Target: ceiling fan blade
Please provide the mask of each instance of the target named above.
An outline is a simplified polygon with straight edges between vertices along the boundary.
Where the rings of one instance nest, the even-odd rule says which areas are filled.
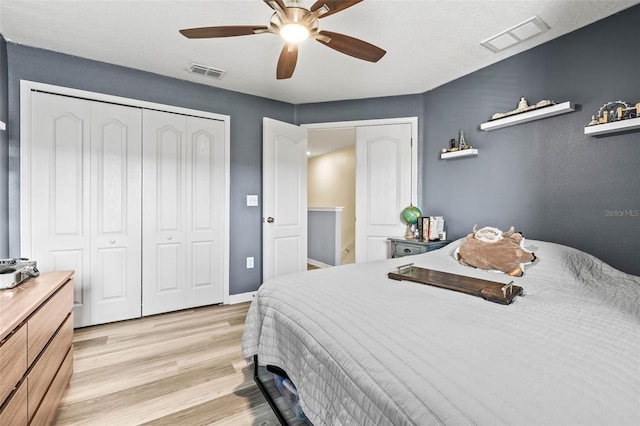
[[[231,37],[236,36],[250,35],[255,34],[256,31],[265,31],[269,28],[265,26],[215,26],[213,27],[207,27],[186,29],[178,30],[182,35],[190,39],[205,38]]]
[[[277,69],[277,79],[287,79],[292,76],[296,66],[298,54],[298,47],[297,43],[286,43],[281,52],[278,62]]]
[[[329,11],[319,16],[320,19],[325,17],[341,11],[361,2],[362,0],[319,0],[311,6],[310,11],[313,12],[319,9],[325,5],[329,8]]]
[[[376,46],[361,40],[342,34],[326,31],[320,31],[318,33],[321,37],[316,38],[317,41],[335,50],[356,58],[372,62],[378,62],[386,53],[386,51]],[[329,37],[330,41],[326,41],[326,37]]]
[[[268,6],[275,10],[277,10],[273,5],[274,1],[282,10],[286,9],[286,5],[284,1],[285,0],[263,0]]]

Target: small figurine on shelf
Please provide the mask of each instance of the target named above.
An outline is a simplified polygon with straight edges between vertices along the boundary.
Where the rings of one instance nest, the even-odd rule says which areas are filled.
[[[458,146],[459,150],[462,150],[471,148],[466,142],[464,137],[464,133],[462,129],[460,129],[459,132],[459,137]]]
[[[492,115],[490,120],[494,120],[517,114],[529,111],[536,109],[542,108],[556,104],[556,102],[551,100],[542,100],[533,105],[529,105],[525,97],[521,97],[519,101],[516,109],[509,111],[501,113],[496,113]]]
[[[449,148],[443,148],[441,153],[455,152],[468,149],[472,149],[473,147],[467,144],[464,135],[464,131],[460,128],[459,133],[458,142],[454,139],[450,139]]]
[[[605,103],[599,110],[597,115],[592,116],[592,120],[588,123],[588,126],[610,123],[616,121],[640,117],[640,102],[633,105],[620,100]]]

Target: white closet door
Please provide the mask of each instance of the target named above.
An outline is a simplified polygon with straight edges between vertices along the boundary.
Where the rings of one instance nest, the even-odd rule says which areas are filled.
[[[143,110],[143,253],[142,261],[143,285],[143,315],[148,315],[186,308],[187,290],[185,255],[185,233],[184,207],[187,201],[186,174],[184,168],[186,152],[186,124],[184,116],[156,111]]]
[[[141,317],[141,151],[142,133],[141,124],[142,114],[140,109],[92,101],[91,106],[91,274],[91,323],[96,324]]]
[[[157,313],[222,302],[224,285],[224,251],[225,165],[224,122],[149,110],[145,110],[143,114],[143,273],[143,316]]]
[[[75,270],[74,291],[74,325],[79,326],[88,324],[90,317],[90,250],[89,243],[90,225],[89,221],[90,143],[90,105],[88,101],[35,92],[32,95],[31,126],[31,143],[29,147],[30,197],[27,208],[30,216],[30,253],[22,253],[37,261],[40,271]]]
[[[187,219],[186,252],[187,305],[191,307],[222,303],[224,284],[224,246],[225,178],[225,125],[222,121],[193,117],[185,117],[187,122],[187,161],[186,168],[189,172],[187,179],[187,198],[185,219]]]

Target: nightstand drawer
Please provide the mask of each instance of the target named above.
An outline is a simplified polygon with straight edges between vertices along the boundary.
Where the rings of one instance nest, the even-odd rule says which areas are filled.
[[[391,257],[394,258],[419,254],[425,253],[445,246],[451,242],[447,240],[430,241],[414,240],[409,240],[392,238],[388,238],[391,244]]]
[[[427,247],[423,245],[408,244],[402,243],[395,243],[394,246],[393,257],[399,257],[418,254],[424,253],[427,251]]]

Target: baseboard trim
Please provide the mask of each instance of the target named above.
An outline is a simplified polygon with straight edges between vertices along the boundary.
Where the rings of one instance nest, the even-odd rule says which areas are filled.
[[[307,258],[307,263],[308,263],[319,268],[328,268],[333,266],[334,265],[330,265],[317,260]]]
[[[229,304],[235,304],[248,302],[252,301],[256,293],[256,291],[252,291],[254,292],[249,292],[231,295],[229,297]]]

